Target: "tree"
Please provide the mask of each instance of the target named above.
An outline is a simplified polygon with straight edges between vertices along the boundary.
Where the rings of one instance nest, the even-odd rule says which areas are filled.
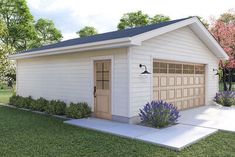
[[[142,13],[142,11],[138,11],[136,12],[132,12],[124,14],[121,18],[119,23],[117,27],[118,27],[119,30],[123,30],[123,29],[136,27],[140,26],[144,26],[148,24],[149,24],[149,15],[147,14]]]
[[[219,19],[215,20],[212,21],[212,25],[210,29],[211,32],[215,38],[218,42],[223,48],[228,55],[229,56],[229,60],[225,62],[220,61],[220,69],[218,70],[218,74],[220,74],[221,79],[223,82],[224,86],[224,90],[231,90],[232,86],[232,77],[234,76],[235,68],[235,23],[231,22],[232,21],[225,20],[224,15],[227,13],[223,14],[222,14]],[[229,85],[227,88],[227,81]]]
[[[154,16],[155,17],[150,18],[150,23],[152,24],[159,23],[163,22],[170,21],[170,17],[169,16],[161,15],[163,14],[158,14]]]
[[[48,44],[54,43],[59,41],[63,38],[61,33],[55,26],[53,22],[53,21],[47,19],[43,19],[41,18],[36,22],[35,27],[37,34],[37,39],[35,44],[34,47],[38,47],[43,45]]]
[[[225,23],[226,24],[230,24],[231,23],[235,24],[235,12],[231,10],[225,13],[221,14],[219,20]]]
[[[0,82],[4,82],[8,83],[10,82],[14,82],[16,78],[15,75],[15,66],[14,62],[9,60],[8,58],[9,52],[13,51],[8,47],[5,46],[7,45],[1,44],[0,47]]]
[[[154,15],[156,16],[151,17],[147,14],[145,14],[141,11],[137,11],[135,12],[125,13],[121,18],[119,23],[117,27],[120,30],[141,26],[145,26],[146,25],[158,23],[168,21],[170,20],[170,17],[160,14]]]
[[[20,51],[25,50],[31,48],[31,40],[35,39],[36,37],[36,32],[34,26],[34,21],[33,16],[32,16],[25,0],[1,0],[0,5],[0,17],[6,25],[8,34],[2,38],[1,39],[2,42],[7,46],[14,47],[16,51]]]
[[[4,80],[15,79],[15,67],[14,62],[10,61],[7,57],[11,54],[40,46],[42,44],[37,44],[42,42],[45,43],[50,43],[55,41],[55,38],[50,36],[59,36],[57,31],[55,31],[54,25],[51,20],[50,22],[45,20],[41,27],[37,27],[36,31],[37,22],[35,26],[34,19],[27,5],[26,0],[1,0],[0,3],[0,81]],[[41,34],[38,33],[42,27],[47,27],[44,31],[45,34],[48,34],[46,40],[41,39]]]
[[[80,30],[81,31],[75,32],[81,37],[85,37],[98,34],[97,30],[93,27],[91,26],[85,26],[85,27]]]

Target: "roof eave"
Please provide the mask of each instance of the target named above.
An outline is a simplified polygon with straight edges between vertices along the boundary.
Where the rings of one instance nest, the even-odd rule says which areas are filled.
[[[116,48],[132,46],[140,45],[140,43],[132,41],[131,38],[127,37],[128,38],[122,38],[109,40],[97,42],[83,44],[79,45],[57,48],[42,50],[27,53],[23,53],[15,54],[8,57],[13,60],[28,58],[43,56],[53,55],[60,54],[70,53],[77,52],[85,51],[98,50],[105,49]]]

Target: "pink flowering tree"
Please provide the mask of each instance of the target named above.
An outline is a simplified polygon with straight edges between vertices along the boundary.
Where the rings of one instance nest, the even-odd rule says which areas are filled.
[[[219,74],[221,79],[223,82],[225,91],[233,89],[232,88],[232,78],[235,71],[235,21],[232,20],[228,21],[227,19],[225,22],[221,16],[219,19],[215,20],[213,20],[210,30],[213,35],[218,42],[229,56],[229,60],[227,61],[221,61],[220,64],[220,69],[218,70],[218,74]],[[235,14],[230,14],[230,16],[234,16],[234,20],[235,18]],[[228,81],[228,85],[227,87],[227,83]]]

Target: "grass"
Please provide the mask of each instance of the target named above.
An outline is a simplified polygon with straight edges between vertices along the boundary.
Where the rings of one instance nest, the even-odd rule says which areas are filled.
[[[0,90],[0,103],[5,103],[5,104],[9,102],[9,98],[11,97],[13,92],[12,91],[14,90],[10,89],[3,89],[5,90]]]
[[[128,157],[145,156],[149,157],[153,156],[164,157],[172,156],[185,157],[193,156],[202,157],[207,156],[216,157],[218,156],[223,157],[230,157],[235,156],[235,134],[227,132],[219,132],[187,148],[180,152],[173,151],[150,144],[142,142],[93,131],[63,124],[63,121],[52,117],[33,113],[16,109],[1,106],[0,109],[0,154],[5,157],[25,157],[34,156],[41,157],[45,156],[50,157],[62,157],[85,156],[95,157],[100,156],[119,156],[123,157],[128,156]]]

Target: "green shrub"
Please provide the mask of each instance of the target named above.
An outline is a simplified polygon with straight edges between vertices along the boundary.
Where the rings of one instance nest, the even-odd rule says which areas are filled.
[[[22,107],[29,109],[31,109],[31,107],[32,103],[36,100],[32,99],[32,97],[30,96],[25,98],[22,97],[23,101]]]
[[[19,96],[16,100],[15,105],[17,107],[22,108],[26,105],[24,105],[25,103],[25,99],[23,97]]]
[[[44,110],[45,112],[47,105],[48,107],[49,101],[41,97],[38,99],[33,101],[31,105],[31,109],[34,110],[43,112]]]
[[[76,103],[78,104],[71,103],[69,107],[66,108],[66,106],[65,102],[58,100],[53,100],[49,101],[43,98],[42,97],[36,100],[32,99],[32,97],[31,96],[27,97],[24,97],[17,95],[14,94],[9,100],[9,105],[12,105],[21,108],[25,108],[37,111],[45,112],[49,114],[56,115],[62,115],[66,114],[68,116],[66,117],[77,118],[81,118],[88,117],[91,113],[91,109],[88,105],[88,104],[84,102],[82,103]]]
[[[69,107],[66,108],[66,113],[67,117],[74,118],[81,118],[88,117],[91,113],[91,109],[88,105],[87,103],[76,103],[78,104],[71,103]]]
[[[17,100],[18,100],[20,96],[13,94],[15,95],[12,95],[9,99],[9,105],[16,106],[17,102]]]
[[[215,98],[214,96],[214,101],[219,104],[225,106],[229,107],[230,106],[235,105],[235,92],[233,91],[225,91],[217,93],[216,94]]]
[[[49,114],[60,115],[64,115],[65,113],[66,108],[66,104],[62,101],[58,100],[51,100],[47,106],[46,105],[45,111]]]
[[[27,97],[24,97],[26,98],[16,95],[12,95],[14,96],[10,97],[9,102],[9,104],[17,107],[24,108],[30,108],[28,107],[32,104],[33,100],[31,96]]]

